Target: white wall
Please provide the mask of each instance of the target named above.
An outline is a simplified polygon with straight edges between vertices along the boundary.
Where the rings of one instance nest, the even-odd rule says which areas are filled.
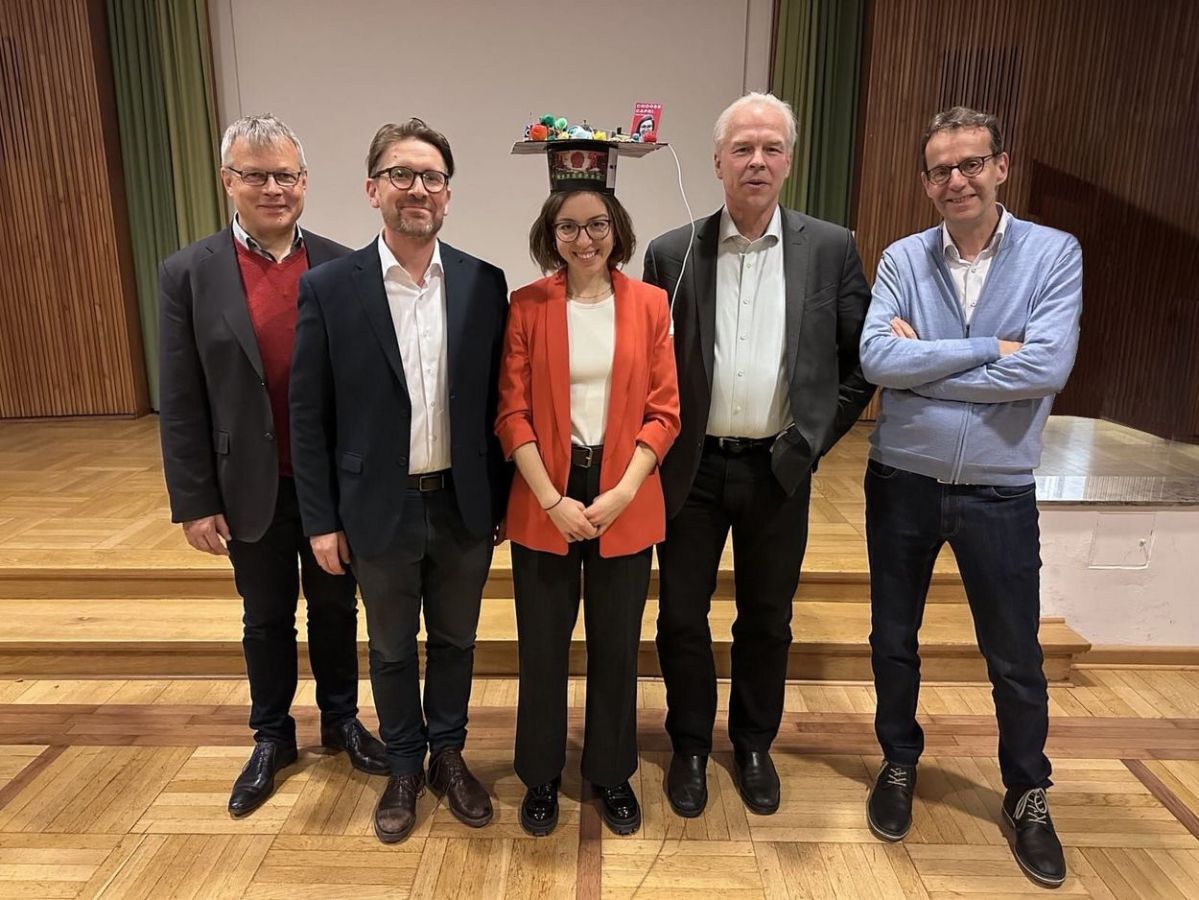
[[[1042,539],[1042,614],[1064,617],[1069,626],[1096,645],[1128,645],[1199,646],[1199,592],[1196,588],[1195,558],[1199,545],[1199,516],[1192,506],[1149,510],[1126,507],[1079,507],[1062,509],[1042,506],[1040,519]]]
[[[457,167],[444,239],[503,267],[513,288],[539,275],[527,255],[527,231],[549,190],[544,160],[508,155],[528,120],[547,112],[627,130],[635,101],[659,101],[664,107],[660,137],[673,145],[681,161],[687,194],[696,216],[716,210],[722,199],[712,168],[711,126],[722,108],[746,90],[767,88],[771,20],[771,0],[612,0],[592,5],[531,0],[412,3],[393,0],[341,0],[335,3],[288,0],[214,0],[210,3],[221,126],[242,114],[272,111],[294,128],[304,143],[311,181],[302,224],[352,246],[363,246],[380,228],[379,214],[366,203],[364,157],[377,126],[417,115],[449,137]],[[670,151],[661,150],[641,160],[621,160],[616,192],[631,213],[640,247],[628,270],[640,276],[640,252],[651,238],[687,220]]]

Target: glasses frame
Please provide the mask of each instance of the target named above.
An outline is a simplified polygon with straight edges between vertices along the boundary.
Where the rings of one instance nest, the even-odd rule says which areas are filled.
[[[591,220],[586,223],[579,223],[568,220],[553,223],[552,230],[555,237],[565,243],[573,243],[578,240],[581,233],[585,230],[592,241],[598,241],[603,239],[611,233],[612,225],[611,219],[606,217]],[[569,238],[562,234],[559,229],[563,226],[574,228],[574,236]],[[593,226],[597,226],[601,230],[599,234],[594,233]]]
[[[227,165],[223,168],[237,175],[242,182],[253,187],[265,187],[269,180],[273,179],[278,187],[286,189],[296,187],[300,182],[306,170],[302,169],[297,172],[287,170],[271,171],[252,171],[246,172]],[[279,181],[280,175],[295,179],[289,184]],[[257,183],[251,179],[259,176],[263,177],[261,183]]]
[[[930,184],[941,186],[947,183],[951,179],[954,170],[959,171],[964,178],[971,179],[981,174],[989,160],[996,158],[1001,154],[992,153],[985,156],[977,157],[968,157],[951,166],[937,166],[924,170],[923,174]],[[979,171],[969,175],[960,167],[977,161],[981,163]],[[943,180],[935,180],[932,175],[933,170],[946,169],[947,173]]]
[[[400,190],[410,190],[415,184],[417,178],[419,177],[425,190],[431,194],[440,193],[449,187],[450,178],[449,174],[441,170],[431,169],[420,171],[414,170],[409,167],[396,165],[379,170],[370,177],[374,179],[386,176],[393,186]],[[411,178],[407,185],[400,184],[395,173],[399,170],[405,170],[411,174]],[[430,175],[440,176],[443,180],[439,186],[432,186],[426,177]]]

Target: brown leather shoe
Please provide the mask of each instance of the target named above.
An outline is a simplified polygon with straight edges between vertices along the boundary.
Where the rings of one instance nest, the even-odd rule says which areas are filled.
[[[401,776],[391,775],[376,807],[374,824],[376,836],[384,843],[394,843],[404,840],[416,825],[416,801],[424,792],[425,779],[423,769],[415,773]]]
[[[466,825],[473,827],[482,827],[490,821],[493,815],[491,799],[481,784],[470,772],[466,765],[459,748],[445,748],[432,757],[429,767],[429,784],[437,792],[443,796],[451,812]]]

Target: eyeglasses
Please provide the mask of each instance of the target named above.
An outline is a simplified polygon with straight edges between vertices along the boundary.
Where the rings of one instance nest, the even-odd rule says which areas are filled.
[[[265,186],[268,180],[273,178],[277,186],[284,188],[295,187],[299,182],[304,170],[294,172],[285,170],[268,172],[255,170],[241,171],[229,166],[222,167],[234,173],[247,185],[255,187]]]
[[[927,169],[924,173],[928,181],[934,185],[944,185],[950,178],[955,168],[965,177],[970,178],[975,177],[982,172],[987,161],[994,158],[997,154],[991,154],[980,157],[972,157],[962,160],[956,165],[942,165]]]
[[[419,175],[426,191],[430,193],[439,193],[447,187],[450,176],[444,172],[437,170],[416,171],[404,166],[395,166],[380,170],[370,177],[374,178],[387,177],[395,187],[401,190],[411,189]]]
[[[568,243],[576,241],[584,228],[592,240],[601,240],[609,234],[611,226],[610,220],[605,218],[596,218],[582,225],[572,221],[563,221],[555,223],[553,227],[558,240]]]

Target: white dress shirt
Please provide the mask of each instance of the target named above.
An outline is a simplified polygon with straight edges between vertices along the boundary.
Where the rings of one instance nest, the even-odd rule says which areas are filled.
[[[774,436],[791,423],[785,367],[785,310],[786,296],[780,208],[776,210],[763,236],[752,242],[740,234],[726,208],[721,214],[720,239],[716,268],[716,313],[712,397],[706,433],[713,436],[759,438]]]
[[[397,261],[380,233],[378,246],[382,267],[383,280],[411,403],[411,414],[408,470],[411,475],[447,470],[451,466],[446,322],[444,277],[440,253],[440,243],[436,242],[429,266],[418,284]]]
[[[594,302],[567,301],[567,314],[570,378],[570,415],[572,444],[584,446],[598,446],[604,443],[615,335],[615,311],[614,294]]]
[[[945,261],[955,286],[958,298],[962,306],[967,326],[971,323],[972,317],[992,261],[1000,246],[1012,215],[1000,204],[1000,217],[995,231],[985,247],[972,261],[963,260],[945,224],[942,224],[942,241]]]

